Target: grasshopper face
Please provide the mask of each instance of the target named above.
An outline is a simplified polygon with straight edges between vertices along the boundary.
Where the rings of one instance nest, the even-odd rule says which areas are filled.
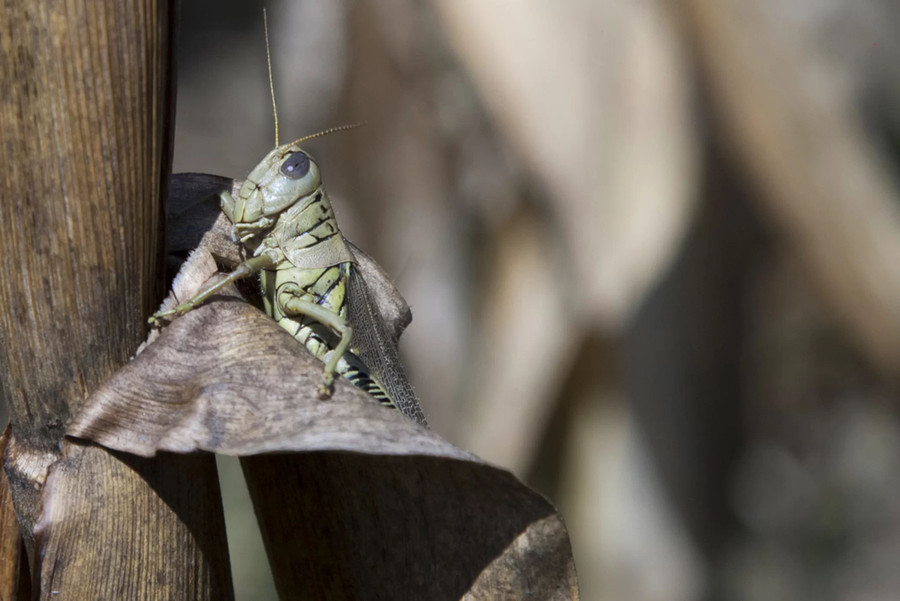
[[[233,201],[223,200],[222,209],[233,223],[254,223],[266,217],[273,217],[295,204],[312,198],[321,184],[319,168],[313,159],[293,143],[278,147],[271,151],[250,173]]]

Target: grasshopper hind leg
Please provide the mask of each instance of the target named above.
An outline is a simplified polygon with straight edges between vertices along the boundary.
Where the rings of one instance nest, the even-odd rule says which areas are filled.
[[[335,372],[345,377],[349,382],[367,393],[383,406],[397,409],[396,405],[383,386],[370,372],[368,368],[352,349],[338,356],[337,351],[327,340],[333,340],[331,336],[321,330],[326,329],[317,325],[298,325],[295,336],[314,355],[325,360],[337,357],[337,366]]]
[[[333,392],[333,386],[335,374],[339,361],[349,349],[353,333],[353,328],[342,315],[303,296],[302,287],[285,285],[280,287],[278,299],[278,304],[284,316],[292,317],[299,316],[305,316],[327,327],[340,337],[337,343],[331,350],[323,344],[316,345],[304,342],[309,350],[320,359],[325,362],[323,373],[323,381],[318,390],[319,397],[324,400],[330,398]],[[301,326],[301,330],[306,326]]]
[[[380,383],[373,379],[371,375],[364,371],[356,368],[351,365],[342,373],[349,381],[357,387],[365,391],[383,406],[395,409],[397,408],[393,400],[389,397]]]
[[[268,288],[268,293],[274,301],[271,312],[281,326],[286,329],[316,357],[325,363],[322,383],[318,389],[320,398],[326,399],[331,396],[335,374],[343,375],[350,383],[366,392],[383,406],[396,408],[396,404],[366,363],[351,348],[354,332],[349,320],[347,287],[350,265],[340,265],[317,270],[282,270],[275,275],[280,281]]]

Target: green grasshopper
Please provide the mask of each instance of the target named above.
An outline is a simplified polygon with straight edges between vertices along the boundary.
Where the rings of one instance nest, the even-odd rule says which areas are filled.
[[[318,391],[320,398],[327,399],[332,395],[335,372],[343,376],[384,405],[394,407],[418,422],[426,423],[419,404],[405,376],[396,347],[396,338],[390,334],[373,302],[361,270],[357,270],[357,260],[341,233],[322,182],[318,165],[299,145],[312,138],[358,126],[352,125],[334,128],[279,146],[277,120],[273,91],[272,96],[275,115],[275,147],[250,173],[234,197],[228,190],[220,193],[221,209],[232,223],[232,239],[243,245],[249,257],[225,278],[172,309],[157,312],[148,321],[157,325],[161,318],[187,313],[236,280],[259,273],[264,307],[269,315],[325,364],[323,381]]]

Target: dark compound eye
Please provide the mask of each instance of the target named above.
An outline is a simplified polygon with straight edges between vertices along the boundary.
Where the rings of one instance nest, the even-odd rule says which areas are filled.
[[[310,160],[308,156],[302,152],[295,152],[286,158],[282,164],[280,170],[281,173],[291,179],[301,179],[309,172],[310,164]]]

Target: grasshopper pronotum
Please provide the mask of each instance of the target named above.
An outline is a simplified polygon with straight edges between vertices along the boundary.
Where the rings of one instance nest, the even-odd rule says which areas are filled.
[[[356,269],[356,259],[340,231],[316,163],[299,145],[306,140],[356,126],[352,125],[334,128],[282,145],[278,145],[278,121],[271,75],[271,63],[268,59],[275,126],[275,148],[250,172],[236,196],[226,191],[220,194],[221,208],[232,223],[232,239],[244,245],[249,257],[222,280],[171,310],[157,312],[149,319],[152,324],[164,317],[186,313],[232,282],[259,272],[264,306],[267,313],[326,365],[318,396],[325,399],[331,395],[335,373],[342,375],[384,405],[395,407],[418,422],[425,423],[418,401],[407,381],[397,354],[396,340],[390,336],[377,311],[372,308],[362,272]],[[269,53],[266,33],[267,60]]]

